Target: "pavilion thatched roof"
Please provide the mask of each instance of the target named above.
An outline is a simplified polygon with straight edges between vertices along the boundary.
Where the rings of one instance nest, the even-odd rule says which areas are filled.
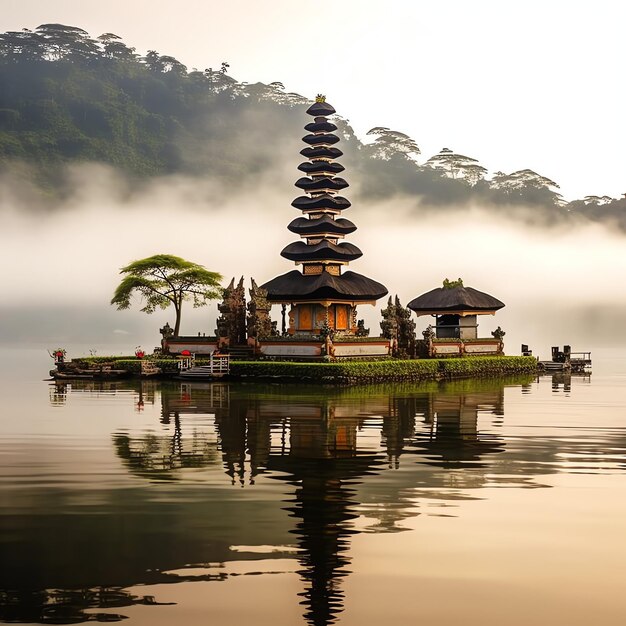
[[[388,293],[386,288],[381,284],[360,274],[350,271],[338,276],[325,272],[318,275],[304,275],[297,270],[293,270],[266,283],[261,287],[268,290],[268,301],[273,302],[295,301],[321,299],[347,300],[357,302],[369,302],[380,299]]]
[[[496,298],[488,294],[469,287],[461,286],[452,287],[440,287],[423,294],[410,301],[407,306],[419,315],[432,314],[459,313],[482,314],[493,313],[506,305]]]

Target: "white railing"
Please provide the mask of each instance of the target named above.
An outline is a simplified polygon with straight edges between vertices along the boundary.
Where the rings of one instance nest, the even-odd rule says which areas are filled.
[[[215,356],[211,353],[210,359],[210,363],[211,373],[225,374],[229,373],[230,361],[229,355],[221,355]]]
[[[179,357],[178,362],[178,369],[182,372],[187,370],[194,366],[195,360],[195,354],[191,354],[193,355],[187,356]]]
[[[146,360],[141,360],[141,375],[153,375],[157,374],[161,372],[161,370],[154,362]]]
[[[195,365],[195,355],[179,359],[178,367],[179,365],[180,374],[187,378],[229,374],[230,365],[230,355],[215,355],[211,354],[209,358],[209,363],[205,365]]]

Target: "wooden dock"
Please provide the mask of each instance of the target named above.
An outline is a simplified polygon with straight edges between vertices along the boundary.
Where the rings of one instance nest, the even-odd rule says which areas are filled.
[[[558,347],[552,347],[552,360],[548,361],[538,361],[539,370],[550,372],[561,371],[566,372],[581,373],[590,370],[592,365],[591,352],[572,352],[570,346],[565,345],[562,352]]]

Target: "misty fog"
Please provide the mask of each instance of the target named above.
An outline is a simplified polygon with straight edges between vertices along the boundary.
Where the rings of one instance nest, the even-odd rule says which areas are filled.
[[[61,211],[42,213],[27,211],[23,199],[5,194],[0,210],[2,218],[0,257],[3,266],[0,337],[1,342],[47,343],[50,347],[80,345],[126,353],[138,345],[150,348],[159,344],[158,328],[166,321],[172,322],[173,312],[168,310],[148,316],[134,309],[118,312],[108,304],[119,278],[119,268],[132,260],[161,252],[179,255],[223,274],[225,286],[233,276],[254,277],[259,284],[293,269],[293,264],[279,256],[280,250],[296,237],[285,228],[298,213],[289,204],[297,194],[295,164],[252,178],[252,184],[230,189],[180,176],[156,179],[129,195],[125,182],[108,168],[91,165],[73,167],[73,186]],[[547,355],[550,345],[569,343],[579,351],[626,341],[626,333],[620,323],[626,313],[626,295],[620,288],[626,267],[625,236],[602,225],[587,223],[535,227],[476,207],[420,213],[418,200],[401,196],[387,201],[358,201],[344,214],[359,227],[348,239],[363,250],[364,256],[349,267],[385,284],[391,294],[398,294],[402,303],[441,284],[443,278],[463,278],[465,285],[489,292],[507,305],[498,315],[479,318],[480,333],[485,336],[499,324],[506,332],[505,343],[509,354],[518,354],[520,342],[531,344],[537,354]],[[214,333],[217,305],[212,302],[205,308],[183,310],[183,334]],[[373,335],[379,332],[380,310],[386,303],[381,300],[376,307],[362,306],[359,311]],[[417,319],[418,336],[432,318]],[[279,309],[275,306],[273,319],[279,319]]]

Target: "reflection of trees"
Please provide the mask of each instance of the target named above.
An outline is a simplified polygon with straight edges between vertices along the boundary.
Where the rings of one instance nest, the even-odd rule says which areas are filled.
[[[429,394],[423,415],[424,422],[430,427],[417,432],[415,439],[415,447],[424,457],[424,462],[449,469],[470,468],[485,468],[488,460],[483,459],[484,455],[503,451],[504,447],[501,438],[488,434],[480,435],[478,429],[478,411],[488,411],[496,415],[503,415],[504,387],[491,391],[479,391],[462,393],[444,392]]]
[[[218,458],[216,443],[207,432],[195,426],[186,430],[180,413],[201,413],[213,411],[212,406],[205,403],[197,403],[191,395],[188,384],[174,386],[164,385],[161,395],[161,424],[172,433],[163,435],[159,432],[147,432],[137,436],[133,436],[127,433],[118,433],[113,436],[113,442],[117,454],[124,462],[128,470],[137,476],[159,480],[176,480],[178,470],[203,468],[216,463]],[[155,403],[155,381],[140,381],[137,391],[137,406],[143,406],[146,401]]]
[[[400,457],[403,453],[406,445],[411,441],[414,435],[416,426],[416,417],[424,403],[424,396],[417,397],[402,397],[390,399],[389,408],[382,425],[382,443],[387,452],[389,467],[398,469],[400,461]]]
[[[0,521],[0,620],[34,623],[75,623],[95,619],[92,615],[99,614],[98,622],[111,619],[103,610],[135,604],[158,604],[150,599],[132,596],[127,589],[139,585],[156,585],[189,581],[224,581],[228,576],[217,568],[200,575],[183,569],[187,563],[221,563],[232,560],[271,558],[275,555],[234,554],[229,547],[249,542],[254,545],[285,545],[289,540],[288,525],[278,499],[258,502],[253,509],[242,499],[225,495],[222,487],[204,484],[185,491],[185,497],[173,500],[165,493],[176,494],[179,483],[159,484],[160,499],[155,499],[153,490],[113,488],[107,495],[108,501],[99,505],[79,506],[72,502],[84,495],[89,498],[94,492],[75,489],[67,493],[51,485],[32,499],[31,513],[2,513]],[[96,613],[86,609],[101,609]]]
[[[0,620],[15,623],[49,623],[64,624],[79,623],[88,621],[111,622],[126,619],[124,615],[112,612],[110,610],[139,604],[156,605],[169,604],[157,602],[153,596],[136,596],[122,589],[111,587],[102,587],[94,589],[27,591],[0,591]],[[108,609],[105,613],[94,612],[93,609]]]
[[[364,481],[359,487],[360,513],[371,520],[366,530],[372,532],[397,532],[403,530],[402,520],[419,515],[421,503],[435,501],[448,502],[472,498],[469,490],[482,487],[485,483],[491,454],[505,450],[502,441],[493,435],[478,432],[478,415],[482,414],[502,415],[504,381],[474,381],[470,385],[466,380],[452,383],[436,383],[425,385],[420,393],[402,391],[396,394],[389,394],[382,427],[383,443],[386,449],[389,467],[400,471],[385,473],[385,481],[382,485],[375,481]]]
[[[180,415],[174,417],[174,429],[172,434],[168,436],[152,433],[147,433],[137,437],[132,437],[127,434],[116,434],[112,437],[117,455],[123,460],[129,471],[141,477],[162,480],[169,480],[176,479],[175,470],[201,468],[215,463],[217,457],[214,442],[206,440],[201,433],[195,431],[188,437],[183,437]]]

